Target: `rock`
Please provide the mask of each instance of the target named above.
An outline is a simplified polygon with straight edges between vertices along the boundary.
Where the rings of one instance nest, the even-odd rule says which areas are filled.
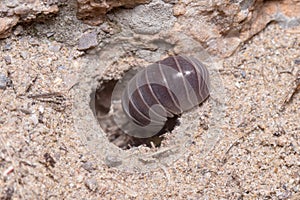
[[[18,4],[18,0],[5,0],[5,5],[10,8],[13,8],[17,6]]]
[[[55,33],[56,32],[51,31],[49,32],[47,32],[46,35],[48,38],[53,36]]]
[[[112,0],[97,1],[93,0],[77,0],[78,8],[77,15],[78,19],[82,19],[85,23],[92,25],[97,25],[101,24],[104,20],[105,16],[106,13],[112,9],[118,7],[124,7],[131,8],[137,5],[150,2],[150,0],[118,0],[120,1]]]
[[[129,11],[129,15],[128,18],[131,19],[129,24],[135,33],[144,34],[155,34],[161,31],[161,30],[165,30],[168,29],[173,25],[176,18],[174,16],[173,18],[172,10],[172,6],[169,4],[162,3],[159,1],[154,1],[148,5],[141,5],[136,7],[131,11]]]
[[[296,65],[300,65],[300,59],[295,59],[294,62]]]
[[[196,1],[192,4],[180,0],[174,7],[174,14],[179,16],[178,20],[173,29],[174,32],[179,32],[183,30],[187,34],[192,35],[210,54],[222,57],[228,57],[244,42],[265,28],[271,21],[276,21],[285,27],[300,26],[300,0],[266,1],[261,0],[243,1],[215,0],[217,1],[209,1],[210,3],[202,1]]]
[[[96,191],[98,188],[98,184],[97,180],[96,180],[92,178],[91,179],[87,179],[85,182],[85,186],[90,190],[92,191]]]
[[[114,167],[118,166],[122,164],[122,162],[118,157],[114,156],[107,156],[105,160],[106,165],[110,167]]]
[[[29,1],[7,0],[3,0],[5,1],[0,1],[0,40],[9,36],[13,27],[19,22],[27,22],[31,21],[41,15],[46,15],[56,13],[59,11],[58,6],[59,2],[56,2],[52,4],[47,4],[46,2],[48,1],[41,0]]]
[[[30,43],[28,44],[31,44],[33,46],[39,46],[39,41],[38,40],[34,38],[30,38],[28,42]]]
[[[184,6],[177,4],[179,5],[175,5],[173,9],[173,12],[174,16],[178,16],[183,15],[186,13],[186,10]]]
[[[0,18],[0,39],[2,39],[8,37],[11,31],[12,27],[16,25],[19,19],[17,16],[13,16],[15,17],[6,17]]]
[[[109,15],[110,20],[118,21],[121,27],[122,32],[128,36],[135,33],[145,35],[153,35],[159,33],[163,30],[166,31],[170,31],[174,24],[177,19],[173,15],[172,5],[163,2],[159,0],[153,0],[150,4],[140,5],[132,9],[124,9],[119,12],[112,14],[114,15]]]
[[[20,55],[25,61],[27,59],[28,55],[28,53],[23,51],[23,52],[20,53]]]
[[[3,51],[7,51],[12,49],[12,44],[10,43],[8,43],[4,45],[3,50]]]
[[[2,74],[0,74],[0,89],[4,89],[2,90],[6,89],[8,78],[7,79],[6,75]]]
[[[92,162],[86,161],[88,162],[86,162],[82,164],[82,169],[83,167],[86,171],[90,172],[94,170],[95,168]]]
[[[10,56],[6,55],[8,56],[4,56],[4,61],[5,59],[6,64],[11,64],[12,61]]]
[[[22,26],[20,25],[18,25],[14,31],[14,33],[13,31],[14,35],[18,36],[22,34],[24,30]]]
[[[246,78],[246,73],[243,69],[241,72],[241,74],[242,78]]]
[[[112,30],[113,28],[106,22],[103,23],[99,26],[102,31],[106,33],[112,34]]]
[[[79,40],[78,46],[78,50],[86,50],[97,46],[98,44],[97,37],[97,33],[93,31],[94,32],[87,33],[82,36]]]
[[[61,45],[59,44],[54,44],[49,46],[49,50],[53,52],[59,52],[61,48]]]

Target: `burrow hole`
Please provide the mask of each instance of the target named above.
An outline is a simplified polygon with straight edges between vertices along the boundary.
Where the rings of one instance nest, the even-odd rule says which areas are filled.
[[[152,148],[160,147],[162,141],[166,139],[165,134],[172,131],[175,127],[175,126],[179,125],[179,117],[181,116],[176,116],[167,120],[163,129],[155,135],[149,138],[137,138],[124,133],[122,129],[118,127],[113,118],[111,114],[111,100],[114,89],[119,80],[115,79],[107,80],[100,80],[97,88],[94,94],[90,94],[96,98],[90,97],[95,100],[91,102],[90,107],[94,110],[94,114],[99,123],[101,127],[105,133],[109,141],[120,148],[125,150],[142,145]],[[117,112],[115,109],[113,112]]]

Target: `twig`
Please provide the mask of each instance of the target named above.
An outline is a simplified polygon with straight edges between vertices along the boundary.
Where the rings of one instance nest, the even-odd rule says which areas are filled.
[[[62,94],[58,92],[55,92],[51,93],[47,93],[32,95],[28,95],[28,98],[37,99],[44,98],[48,98],[58,96],[62,96]]]
[[[67,100],[63,94],[59,92],[55,92],[51,93],[47,93],[41,94],[29,95],[26,97],[30,98],[35,99],[41,102],[51,103],[54,107],[53,107],[56,111],[60,111],[60,112],[65,110],[68,105],[66,101]]]

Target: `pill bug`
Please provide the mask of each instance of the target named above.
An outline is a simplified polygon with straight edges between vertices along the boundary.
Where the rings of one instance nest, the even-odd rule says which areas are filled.
[[[136,74],[129,82],[123,92],[122,99],[122,107],[125,114],[139,129],[139,133],[133,135],[139,137],[147,137],[152,136],[156,133],[161,130],[168,118],[171,118],[184,112],[203,102],[209,95],[209,74],[207,68],[198,60],[196,58],[179,55],[177,56],[171,56],[148,66]]]

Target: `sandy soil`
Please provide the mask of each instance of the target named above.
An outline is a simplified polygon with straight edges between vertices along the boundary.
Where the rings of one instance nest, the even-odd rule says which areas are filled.
[[[144,173],[132,172],[124,172],[114,168],[110,168],[96,156],[91,154],[75,130],[72,115],[74,94],[72,90],[81,66],[75,65],[75,61],[80,64],[81,54],[74,45],[80,34],[87,26],[81,25],[74,29],[77,24],[71,23],[69,27],[64,29],[61,21],[68,21],[70,16],[60,15],[54,22],[36,23],[26,26],[22,24],[23,30],[0,42],[1,52],[0,71],[6,78],[6,88],[0,90],[1,101],[0,106],[0,199],[157,199],[300,199],[300,128],[299,124],[300,112],[299,107],[300,103],[299,92],[294,94],[288,103],[284,102],[297,86],[296,80],[297,72],[300,68],[300,33],[296,31],[286,30],[275,24],[271,24],[262,32],[255,36],[245,44],[231,57],[222,61],[220,72],[226,94],[226,112],[222,129],[224,134],[210,152],[204,155],[201,150],[202,136],[207,131],[199,126],[199,131],[192,136],[192,141],[186,153],[170,166],[162,166],[155,170]],[[49,36],[51,31],[59,32],[56,37]]]

